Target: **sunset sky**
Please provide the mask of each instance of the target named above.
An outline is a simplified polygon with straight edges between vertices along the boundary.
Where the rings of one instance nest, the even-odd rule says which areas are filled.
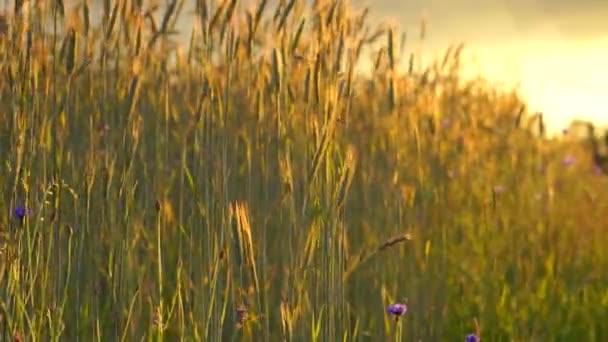
[[[422,50],[429,54],[438,54],[451,44],[464,42],[467,49],[464,59],[469,60],[467,73],[472,75],[479,73],[492,80],[519,87],[521,93],[529,103],[531,109],[546,112],[549,131],[558,132],[575,118],[593,121],[601,125],[608,125],[608,1],[602,0],[571,1],[567,0],[469,0],[354,0],[355,4],[361,6],[369,4],[373,14],[373,20],[390,20],[398,23],[409,32],[417,34],[420,21],[423,16],[428,23],[427,36]]]

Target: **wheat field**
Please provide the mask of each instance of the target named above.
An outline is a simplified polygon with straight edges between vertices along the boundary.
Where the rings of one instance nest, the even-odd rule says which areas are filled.
[[[471,333],[486,341],[608,341],[608,180],[599,164],[606,147],[598,137],[593,143],[570,134],[560,138],[544,137],[542,115],[529,112],[517,92],[499,91],[483,79],[460,78],[462,46],[447,47],[444,57],[425,65],[411,47],[421,34],[368,23],[367,11],[340,0],[260,0],[249,8],[234,0],[197,0],[196,9],[187,44],[177,39],[176,24],[184,13],[184,1],[103,0],[103,13],[92,15],[90,0],[70,7],[58,1],[17,1],[0,18],[0,209],[0,340],[12,341],[461,341]],[[368,76],[356,72],[363,61],[372,66]],[[399,317],[393,310],[398,302],[408,309]]]

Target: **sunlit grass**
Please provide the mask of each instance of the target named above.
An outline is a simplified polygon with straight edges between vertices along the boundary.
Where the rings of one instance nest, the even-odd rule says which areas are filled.
[[[105,2],[101,26],[93,26],[88,7],[62,8],[60,2],[29,8],[28,17],[8,15],[8,30],[0,38],[0,151],[2,158],[2,251],[0,267],[0,331],[3,340],[111,340],[382,341],[397,338],[408,341],[462,340],[473,332],[486,341],[605,340],[608,336],[608,261],[604,221],[608,213],[605,176],[594,169],[589,143],[575,138],[543,140],[542,118],[529,112],[516,93],[499,91],[480,80],[461,79],[460,48],[450,48],[438,62],[423,67],[393,27],[367,27],[364,12],[339,2],[319,1],[312,5],[296,0],[270,6],[264,1],[244,13],[235,1],[200,2],[187,50],[172,40],[181,1],[158,7],[122,0]],[[387,314],[387,306],[396,303],[407,304],[407,312],[397,322]],[[370,57],[372,68],[367,80],[356,73],[354,66]]]

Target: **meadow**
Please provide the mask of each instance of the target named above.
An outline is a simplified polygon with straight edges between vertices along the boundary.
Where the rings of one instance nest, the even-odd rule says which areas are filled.
[[[517,91],[498,90],[485,80],[461,78],[460,46],[446,47],[445,57],[424,65],[412,48],[420,33],[401,34],[396,27],[368,24],[368,11],[337,0],[258,2],[252,8],[241,8],[236,0],[198,2],[188,45],[175,40],[175,26],[183,12],[184,1],[172,0],[157,5],[139,0],[103,0],[103,13],[94,17],[87,1],[73,8],[60,1],[18,2],[0,20],[0,253],[0,340],[12,341],[460,341],[473,332],[486,341],[608,341],[608,176],[595,163],[605,148],[598,136],[593,144],[571,132],[555,139],[544,135],[543,115],[529,112]],[[386,311],[393,303],[405,303],[408,311],[397,320]],[[361,60],[371,60],[371,73],[365,77],[356,72]]]

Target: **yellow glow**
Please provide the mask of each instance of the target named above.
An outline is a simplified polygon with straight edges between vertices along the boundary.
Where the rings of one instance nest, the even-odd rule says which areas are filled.
[[[464,56],[472,63],[464,63],[470,67],[464,71],[469,75],[480,74],[494,81],[502,82],[512,86],[519,84],[520,91],[530,105],[530,109],[544,112],[548,120],[548,131],[555,132],[566,126],[575,118],[590,120],[602,125],[608,124],[608,36],[582,41],[575,42],[556,39],[538,39],[505,45],[483,46],[469,46],[469,54]]]

